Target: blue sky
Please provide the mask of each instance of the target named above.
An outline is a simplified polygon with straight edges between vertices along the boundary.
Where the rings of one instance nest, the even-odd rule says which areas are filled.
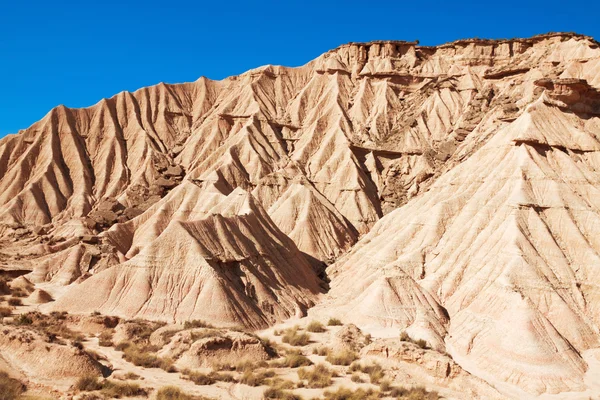
[[[424,45],[432,45],[467,37],[503,38],[529,36],[550,31],[574,31],[600,38],[600,1],[581,0],[577,2],[553,1],[410,1],[231,1],[209,2],[170,0],[166,1],[62,0],[56,1],[0,0],[0,136],[25,128],[41,118],[52,108],[60,104],[72,107],[84,107],[124,90],[133,90],[163,81],[172,83],[195,80],[202,75],[217,80],[264,64],[301,65],[329,49],[350,41],[367,41],[379,39],[418,40]]]

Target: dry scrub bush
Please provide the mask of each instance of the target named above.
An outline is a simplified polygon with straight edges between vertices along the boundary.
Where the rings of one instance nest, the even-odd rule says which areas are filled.
[[[423,349],[427,349],[429,348],[428,344],[425,340],[421,339],[415,340],[410,337],[404,330],[400,335],[400,340],[405,342],[409,342],[415,344],[419,347]]]
[[[8,317],[12,315],[12,311],[13,309],[9,307],[0,307],[0,317]]]
[[[292,327],[294,328],[287,329],[284,333],[282,338],[282,342],[289,344],[292,346],[304,346],[310,343],[310,336],[305,333],[298,333],[299,327]]]
[[[322,364],[319,364],[310,369],[306,368],[302,368],[298,370],[298,376],[300,380],[306,381],[306,387],[311,388],[322,388],[330,386],[332,382],[332,378],[335,376],[334,372]]]
[[[307,331],[317,333],[325,332],[327,330],[326,329],[323,324],[317,321],[313,321],[306,327]]]
[[[276,388],[267,388],[263,393],[263,398],[266,399],[290,400],[302,400],[302,397],[289,392],[282,389]]]
[[[177,372],[173,365],[173,361],[169,359],[157,357],[154,353],[157,349],[151,346],[141,347],[133,343],[127,342],[119,344],[115,349],[123,351],[123,358],[137,366],[148,368],[160,368],[168,372]]]
[[[108,381],[103,382],[101,392],[103,394],[109,398],[134,397],[146,397],[148,394],[146,390],[142,388],[136,383],[124,383],[112,381],[108,380]]]
[[[372,389],[364,390],[365,389],[360,389],[353,391],[343,387],[334,392],[329,391],[325,391],[324,396],[324,400],[374,400],[380,398],[380,394]]]
[[[25,389],[25,387],[22,383],[17,380],[10,378],[8,374],[4,371],[0,371],[0,400],[13,400],[18,399]]]
[[[309,366],[313,363],[306,357],[299,352],[294,351],[288,352],[283,360],[277,363],[279,367],[298,368],[298,367]]]
[[[358,362],[351,364],[349,370],[353,372],[359,371],[365,373],[369,376],[370,382],[373,384],[377,384],[385,377],[385,373],[381,365],[374,363],[367,365],[363,365]]]
[[[189,321],[185,321],[184,325],[184,329],[201,328],[215,328],[213,325],[201,320],[193,320]]]
[[[321,356],[326,356],[330,354],[330,349],[326,348],[328,347],[321,346],[317,348],[313,348],[313,354]]]
[[[340,319],[336,318],[330,318],[327,325],[330,326],[342,326],[343,324]]]
[[[260,372],[253,372],[247,369],[243,374],[239,381],[240,383],[255,387],[257,386],[261,386],[267,383],[268,378],[272,378],[275,374],[273,370],[268,370]]]
[[[195,396],[189,395],[183,392],[178,388],[174,386],[167,386],[158,390],[156,396],[156,400],[211,400],[203,396]]]
[[[99,345],[102,347],[112,347],[113,345],[112,339],[113,337],[113,332],[111,331],[103,331],[99,336]]]
[[[403,400],[437,400],[440,398],[438,393],[435,391],[427,391],[424,387],[420,387],[408,388],[393,388],[390,394],[392,397]]]
[[[99,381],[98,377],[93,375],[87,375],[79,378],[75,385],[76,389],[80,391],[94,391],[102,389],[102,385]]]
[[[22,302],[20,298],[10,298],[8,301],[8,305],[13,306],[21,306],[22,304]]]
[[[197,385],[211,385],[219,381],[226,382],[234,382],[237,380],[231,374],[214,372],[214,371],[207,374],[199,372],[186,370],[182,371],[184,378],[192,381]]]
[[[347,366],[351,364],[359,357],[357,355],[354,351],[345,350],[338,353],[332,354],[327,354],[326,361],[332,364],[337,365]]]

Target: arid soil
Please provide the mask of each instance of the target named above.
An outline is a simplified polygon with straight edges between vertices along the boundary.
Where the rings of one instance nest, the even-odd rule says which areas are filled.
[[[330,399],[388,398],[575,399],[600,398],[600,46],[593,38],[571,33],[552,33],[524,39],[497,40],[467,39],[429,48],[401,40],[343,44],[300,67],[265,66],[218,82],[207,79],[176,85],[162,84],[117,95],[86,109],[55,108],[31,127],[0,141],[0,387],[6,398],[183,398],[187,395],[219,399],[303,398]]]

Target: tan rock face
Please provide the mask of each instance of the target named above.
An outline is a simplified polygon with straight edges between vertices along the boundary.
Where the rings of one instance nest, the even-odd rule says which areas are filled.
[[[431,348],[448,352],[463,369],[499,387],[509,387],[533,395],[586,389],[588,366],[582,353],[600,346],[599,242],[600,128],[600,48],[592,38],[570,34],[549,34],[523,40],[464,40],[429,48],[408,42],[388,41],[345,44],[298,68],[267,66],[219,82],[202,78],[192,83],[156,86],[114,96],[86,109],[56,108],[29,129],[0,140],[0,268],[28,272],[27,282],[40,286],[52,301],[41,308],[179,322],[198,318],[223,326],[263,327],[307,312],[341,317],[366,332],[405,332],[414,339],[424,339]]]

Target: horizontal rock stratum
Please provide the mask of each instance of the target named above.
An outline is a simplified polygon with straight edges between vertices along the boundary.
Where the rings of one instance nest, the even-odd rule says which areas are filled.
[[[202,77],[194,83],[161,84],[133,92],[124,92],[84,109],[55,108],[30,128],[0,140],[0,269],[21,274],[44,295],[40,310],[103,314],[172,322],[200,319],[222,326],[244,326],[255,330],[304,315],[338,316],[376,334],[396,336],[403,331],[448,355],[461,367],[511,398],[586,391],[600,375],[592,366],[600,357],[600,45],[588,36],[556,32],[525,39],[497,40],[469,39],[432,47],[401,41],[349,42],[300,67],[265,66],[217,82]]]

